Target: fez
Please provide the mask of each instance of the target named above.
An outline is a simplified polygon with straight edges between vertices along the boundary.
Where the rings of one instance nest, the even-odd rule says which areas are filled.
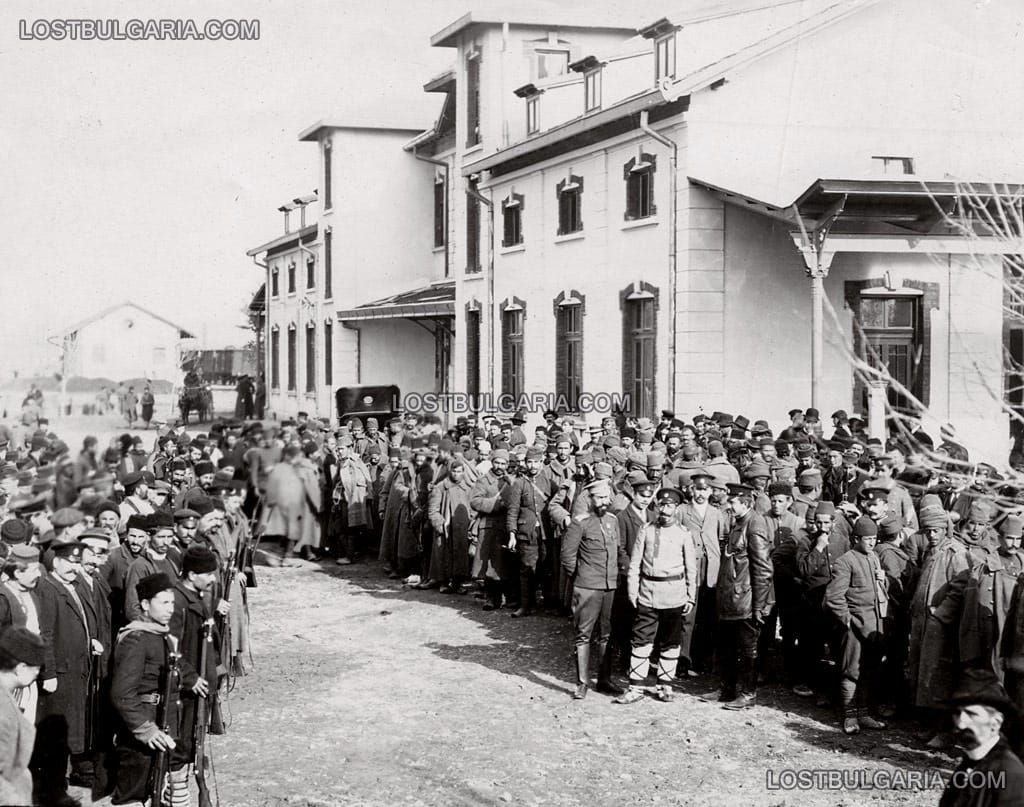
[[[836,509],[834,503],[830,501],[820,501],[815,508],[815,516],[822,515],[826,515],[834,517],[836,513]]]

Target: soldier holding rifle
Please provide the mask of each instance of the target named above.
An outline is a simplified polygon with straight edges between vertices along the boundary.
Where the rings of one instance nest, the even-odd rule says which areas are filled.
[[[114,805],[150,798],[152,807],[166,803],[165,793],[171,753],[176,746],[175,738],[180,684],[177,667],[177,642],[168,629],[176,605],[174,582],[163,572],[144,577],[135,587],[143,618],[131,622],[119,632],[115,647],[111,699],[120,721],[117,744],[118,767],[117,784],[111,800]]]

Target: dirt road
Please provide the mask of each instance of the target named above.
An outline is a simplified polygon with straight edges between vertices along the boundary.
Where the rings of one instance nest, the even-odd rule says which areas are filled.
[[[231,728],[213,744],[221,804],[230,807],[357,805],[698,805],[865,804],[933,805],[939,798],[938,789],[844,789],[840,792],[770,790],[767,776],[784,782],[783,769],[815,769],[930,772],[951,770],[951,759],[923,752],[906,729],[847,737],[839,731],[832,715],[776,687],[762,690],[762,706],[734,714],[696,698],[714,682],[697,679],[669,705],[649,699],[631,706],[613,705],[608,697],[593,692],[583,701],[571,700],[570,627],[565,619],[547,616],[512,621],[507,610],[487,613],[475,598],[409,590],[384,579],[374,567],[305,564],[299,569],[260,568],[260,586],[251,593],[256,669],[238,682],[229,702]]]

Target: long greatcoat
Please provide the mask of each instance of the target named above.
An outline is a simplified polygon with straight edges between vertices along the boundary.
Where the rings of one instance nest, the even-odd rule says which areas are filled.
[[[437,484],[431,491],[428,508],[428,516],[433,532],[434,546],[431,556],[428,577],[435,580],[444,581],[460,577],[467,577],[469,573],[469,533],[471,514],[469,495],[471,487],[464,477],[458,484],[449,477]]]
[[[1007,624],[1013,592],[1019,575],[1024,568],[1020,552],[1005,553],[992,551],[983,562],[974,567],[964,592],[959,627],[959,657],[962,664],[975,667],[990,667],[1002,681],[1003,671],[999,658],[1000,639]]]
[[[295,543],[295,550],[307,545],[316,546],[318,539],[318,527],[317,518],[320,506],[320,488],[316,470],[309,461],[304,459],[295,464],[280,462],[274,465],[267,479],[261,527],[263,535],[282,536]]]
[[[16,701],[8,691],[0,689],[0,804],[9,805],[33,805],[32,794],[33,788],[32,777],[28,767],[33,748],[35,736],[35,727],[22,713]]]
[[[44,722],[50,727],[64,721],[67,727],[67,744],[72,754],[85,751],[86,704],[91,662],[91,641],[84,615],[62,583],[53,577],[45,577],[40,580],[37,587],[40,603],[40,635],[46,645],[43,664],[39,677],[40,683],[56,678],[58,688],[51,694],[41,689],[37,711],[37,724],[42,728]]]
[[[503,494],[510,484],[507,477],[498,478],[489,470],[476,481],[470,495],[470,505],[478,515],[478,549],[474,560],[473,577],[501,580],[509,577],[514,567],[512,554],[506,550],[507,542],[506,518],[507,502]]]
[[[944,707],[953,690],[958,657],[957,643],[958,627],[955,620],[956,613],[940,610],[950,591],[951,585],[961,574],[964,578],[969,574],[971,563],[967,547],[957,539],[946,538],[926,556],[917,587],[911,602],[911,629],[908,665],[911,692],[916,706],[937,709]]]

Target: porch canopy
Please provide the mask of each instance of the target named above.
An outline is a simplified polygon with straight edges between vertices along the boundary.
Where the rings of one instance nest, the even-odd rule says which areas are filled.
[[[455,317],[455,281],[444,281],[397,294],[349,309],[338,310],[337,315],[339,320],[348,322],[357,321],[392,319],[408,319],[421,324],[425,321],[431,321],[448,327],[444,321]]]
[[[690,184],[704,189],[729,204],[788,224],[790,235],[801,256],[811,284],[812,316],[811,402],[818,408],[823,356],[823,283],[836,253],[954,254],[995,255],[1024,253],[1024,234],[1013,232],[1021,219],[1020,208],[1024,185],[1017,183],[934,181],[907,178],[817,179],[789,205],[772,204],[696,177],[689,177]],[[1011,204],[1018,212],[1008,223],[1001,214]]]

